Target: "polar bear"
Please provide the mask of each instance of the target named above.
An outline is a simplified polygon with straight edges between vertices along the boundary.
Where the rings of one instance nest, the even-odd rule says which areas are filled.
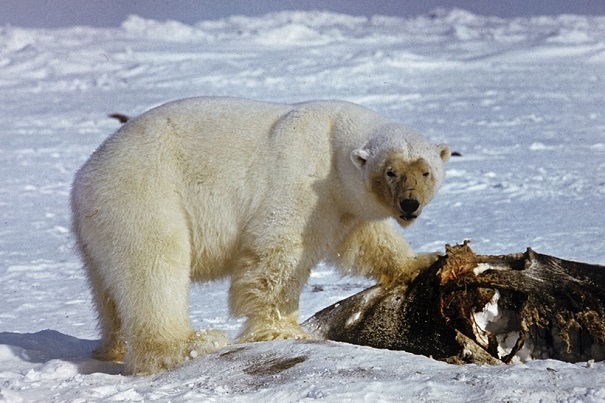
[[[409,279],[415,271],[432,263],[437,254],[415,255],[389,218],[405,227],[412,223],[439,189],[450,152],[446,145],[434,145],[422,136],[359,105],[340,101],[317,101],[288,105],[229,98],[200,97],[169,102],[134,118],[103,143],[76,174],[72,190],[73,232],[87,272],[103,338],[95,357],[105,360],[123,360],[128,373],[147,374],[175,367],[191,357],[220,349],[229,341],[222,331],[193,331],[188,316],[188,292],[191,281],[208,281],[227,276],[231,279],[229,297],[231,313],[248,318],[238,342],[307,337],[298,326],[299,296],[312,268],[322,261],[332,262],[346,273],[366,275],[385,283]]]

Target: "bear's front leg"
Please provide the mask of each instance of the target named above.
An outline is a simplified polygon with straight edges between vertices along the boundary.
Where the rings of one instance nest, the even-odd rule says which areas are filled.
[[[308,278],[311,267],[305,267],[301,261],[302,251],[296,252],[299,248],[295,245],[290,244],[254,252],[250,251],[241,260],[232,277],[230,292],[230,308],[233,315],[247,317],[247,322],[237,342],[266,341],[284,339],[305,339],[311,337],[302,331],[298,323],[298,307],[301,290]]]
[[[439,257],[439,253],[429,253],[415,254],[403,237],[398,233],[388,220],[363,223],[352,229],[339,246],[334,260],[340,270],[347,274],[359,274],[376,279],[384,286],[389,286],[395,284],[408,283],[417,276],[420,271],[432,265]]]
[[[380,284],[386,287],[403,283],[410,283],[423,270],[428,268],[440,258],[441,254],[437,252],[429,252],[427,253],[419,253],[404,259],[400,266],[398,266],[393,270],[385,270],[378,279]],[[395,269],[398,267],[400,270]]]

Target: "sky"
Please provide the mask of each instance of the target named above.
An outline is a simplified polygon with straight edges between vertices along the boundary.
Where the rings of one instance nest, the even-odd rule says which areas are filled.
[[[505,17],[570,14],[605,15],[605,1],[599,0],[410,0],[381,0],[367,1],[343,0],[165,0],[0,0],[1,9],[0,18],[0,26],[6,25],[36,28],[54,28],[78,25],[101,27],[119,26],[129,15],[135,14],[145,18],[160,20],[174,20],[193,25],[198,21],[219,19],[231,15],[242,15],[255,16],[282,10],[325,10],[354,15],[383,15],[407,17],[426,13],[438,7],[466,9],[477,14]]]

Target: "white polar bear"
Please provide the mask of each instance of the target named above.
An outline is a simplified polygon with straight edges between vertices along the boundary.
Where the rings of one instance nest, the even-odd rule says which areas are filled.
[[[188,313],[188,289],[191,281],[206,281],[231,276],[230,312],[248,318],[240,342],[307,337],[298,326],[299,296],[312,268],[323,260],[331,261],[347,273],[363,274],[384,282],[408,278],[435,259],[435,254],[416,256],[388,219],[392,216],[401,226],[409,226],[435,194],[444,176],[444,166],[450,155],[447,145],[434,146],[421,136],[359,105],[337,101],[319,101],[290,105],[266,103],[230,98],[193,98],[167,103],[134,119],[105,141],[76,174],[72,192],[73,229],[90,281],[102,333],[102,343],[95,357],[107,360],[124,360],[128,373],[152,373],[175,366],[193,356],[217,350],[227,343],[227,337],[220,331],[195,332],[191,329]]]

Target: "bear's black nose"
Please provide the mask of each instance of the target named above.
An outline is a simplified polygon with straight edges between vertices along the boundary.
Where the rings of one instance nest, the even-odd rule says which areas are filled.
[[[409,214],[413,213],[418,210],[420,204],[417,200],[413,199],[405,199],[401,201],[400,202],[400,206],[402,211]]]

